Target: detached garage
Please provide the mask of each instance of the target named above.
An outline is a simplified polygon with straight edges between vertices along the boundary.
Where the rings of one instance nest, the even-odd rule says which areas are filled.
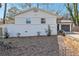
[[[58,22],[58,30],[62,30],[66,32],[71,32],[72,31],[73,21],[69,20],[60,20],[62,21]]]

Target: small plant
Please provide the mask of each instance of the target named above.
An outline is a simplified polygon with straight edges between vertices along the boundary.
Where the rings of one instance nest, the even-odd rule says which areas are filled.
[[[59,30],[58,34],[64,36],[65,36],[65,32],[63,30]]]
[[[3,46],[4,42],[2,41],[0,41],[0,46]]]
[[[4,34],[5,38],[9,38],[9,36],[8,32],[5,32],[5,36]]]
[[[40,36],[40,32],[37,32],[37,35]]]
[[[17,37],[20,37],[21,33],[17,33]]]
[[[48,31],[47,36],[51,36],[51,32],[50,25],[48,25]]]
[[[45,29],[45,33],[48,33],[48,30]]]
[[[27,33],[29,31],[24,31]]]
[[[9,38],[9,34],[7,28],[5,28],[4,31],[4,38]]]

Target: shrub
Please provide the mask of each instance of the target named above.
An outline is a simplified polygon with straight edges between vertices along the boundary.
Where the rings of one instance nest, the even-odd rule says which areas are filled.
[[[61,35],[65,36],[65,32],[63,30],[59,30],[58,34]]]
[[[3,46],[4,42],[2,41],[0,41],[0,46]]]
[[[48,31],[47,36],[51,36],[51,32],[50,25],[48,25]]]
[[[17,37],[20,37],[21,33],[17,33]]]
[[[37,35],[40,36],[40,32],[37,32]]]
[[[6,37],[4,38],[9,38],[9,36],[8,32],[5,32],[4,36]]]

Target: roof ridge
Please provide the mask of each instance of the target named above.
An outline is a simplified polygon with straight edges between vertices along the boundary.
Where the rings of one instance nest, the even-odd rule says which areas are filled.
[[[52,15],[58,16],[60,16],[55,13],[53,13],[49,11],[39,8],[33,7],[34,8],[30,8],[17,14],[15,16],[19,15],[28,11],[35,9],[40,10],[46,13],[48,13]]]

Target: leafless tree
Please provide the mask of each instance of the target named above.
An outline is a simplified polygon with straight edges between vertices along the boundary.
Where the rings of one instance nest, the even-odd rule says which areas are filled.
[[[3,20],[3,24],[5,24],[6,13],[7,9],[7,3],[5,3],[4,6],[4,11]]]

